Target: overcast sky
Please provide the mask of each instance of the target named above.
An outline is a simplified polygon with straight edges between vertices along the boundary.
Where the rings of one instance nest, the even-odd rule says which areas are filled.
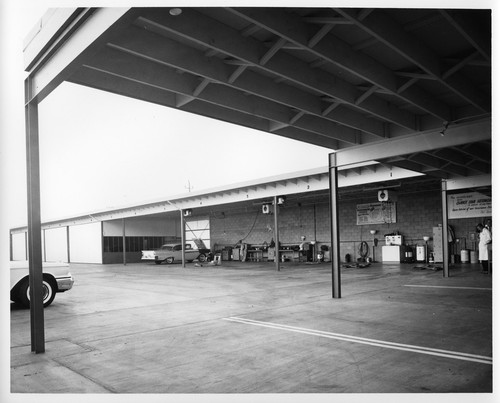
[[[65,82],[39,105],[41,176],[41,199],[42,221],[60,218],[142,202],[187,192],[189,183],[194,191],[282,173],[326,166],[330,150],[182,112],[71,84]],[[83,5],[87,2],[32,0],[3,0],[0,4],[2,103],[2,111],[0,144],[3,223],[10,227],[26,225],[26,176],[23,83],[26,75],[23,71],[23,40],[49,7]],[[437,7],[435,2],[421,0],[417,2],[399,1],[396,6]],[[463,1],[440,1],[438,5],[457,6],[471,3]],[[351,1],[335,1],[336,5],[356,5]],[[283,5],[303,5],[306,3],[287,1]],[[390,2],[370,2],[380,6],[391,6]],[[109,0],[105,5],[124,5],[119,2]],[[484,0],[469,6],[477,7]]]
[[[121,206],[179,194],[193,190],[199,190],[280,173],[327,166],[329,149],[304,144],[265,133],[107,93],[72,84],[64,83],[39,105],[41,194],[42,221]],[[24,76],[21,65],[16,64],[9,83],[18,107],[10,112],[15,129],[7,132],[8,188],[9,223],[13,226],[26,224],[26,183],[23,94],[22,88]],[[15,40],[9,44],[11,57],[18,58],[22,56],[20,43],[46,10],[43,2],[21,1],[10,6],[17,17],[13,29],[19,32]]]
[[[146,201],[188,192],[190,185],[193,191],[281,173],[327,166],[329,149],[304,144],[288,139],[124,97],[68,83],[64,83],[39,104],[40,141],[41,203],[42,221],[54,219]],[[9,213],[8,221],[11,226],[24,225],[26,221],[26,184],[23,91],[23,78],[22,65],[16,64],[8,84],[18,107],[9,112],[14,120],[14,129],[7,132],[8,162]],[[10,5],[17,14],[17,24],[12,27],[20,32],[9,46],[14,58],[22,57],[20,43],[46,10],[42,3],[21,1]]]

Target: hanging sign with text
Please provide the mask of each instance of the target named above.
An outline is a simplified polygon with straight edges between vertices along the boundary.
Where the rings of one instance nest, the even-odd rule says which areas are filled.
[[[381,224],[386,223],[396,223],[396,203],[392,202],[380,202],[376,203],[357,204],[357,213],[357,225]]]
[[[482,217],[487,217],[492,215],[492,202],[490,197],[477,192],[467,192],[469,193],[464,193],[448,195],[448,218],[451,219],[465,218]]]

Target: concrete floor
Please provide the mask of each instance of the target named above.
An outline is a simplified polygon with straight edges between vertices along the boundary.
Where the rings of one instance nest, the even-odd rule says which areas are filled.
[[[344,393],[471,393],[481,392],[484,399],[492,395],[492,277],[481,273],[478,265],[458,265],[450,269],[451,278],[444,279],[441,271],[415,269],[413,264],[375,264],[366,269],[342,268],[342,299],[331,299],[331,264],[284,263],[280,272],[275,272],[273,263],[223,262],[223,266],[211,267],[143,264],[117,265],[70,265],[76,283],[71,291],[57,295],[53,304],[45,310],[46,354],[30,353],[30,311],[11,303],[11,393],[132,393],[157,394]]]

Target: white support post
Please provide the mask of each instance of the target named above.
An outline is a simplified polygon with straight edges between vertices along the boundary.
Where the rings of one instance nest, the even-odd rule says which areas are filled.
[[[122,228],[123,232],[122,235],[123,253],[123,265],[125,265],[127,264],[126,253],[126,227],[125,218],[122,218]]]
[[[443,179],[441,185],[442,207],[442,231],[443,269],[443,277],[449,277],[449,262],[448,234],[448,214],[447,191],[447,181]]]
[[[274,215],[275,237],[275,263],[276,271],[280,271],[280,266],[279,245],[279,222],[278,217],[279,211],[277,199],[277,196],[274,196],[273,202],[274,208]]]
[[[66,227],[66,242],[67,250],[67,262],[69,263],[71,262],[70,249],[70,229],[69,225],[67,226]],[[102,242],[102,235],[101,236],[101,244]],[[101,246],[101,252],[102,250],[102,244]],[[102,230],[101,233],[102,234]]]
[[[182,253],[182,267],[185,268],[186,261],[185,256],[185,242],[186,236],[185,231],[184,212],[181,208],[180,211],[180,219],[181,233]]]

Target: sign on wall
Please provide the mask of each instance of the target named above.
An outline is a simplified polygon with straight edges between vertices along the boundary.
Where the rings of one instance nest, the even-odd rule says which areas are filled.
[[[381,224],[386,223],[396,223],[396,202],[378,202],[374,203],[358,204],[356,209],[357,217],[357,225]]]
[[[478,192],[469,192],[467,193],[454,194],[448,195],[448,218],[450,219],[467,218],[492,216],[492,203],[491,198]]]

